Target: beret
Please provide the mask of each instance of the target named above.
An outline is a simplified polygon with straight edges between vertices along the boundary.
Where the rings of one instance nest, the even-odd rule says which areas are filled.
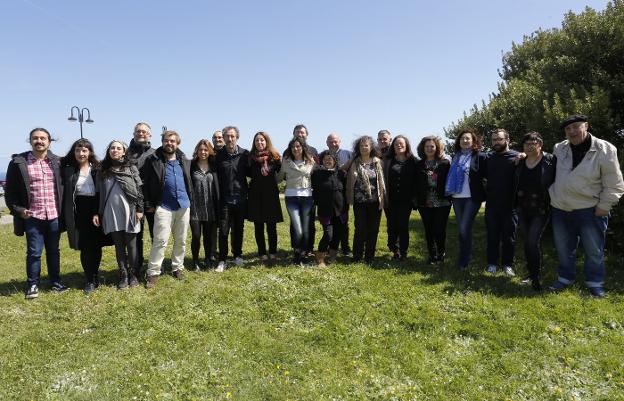
[[[575,114],[576,115],[571,115],[566,118],[561,124],[562,129],[569,125],[573,123],[580,122],[587,122],[589,118],[585,115]]]

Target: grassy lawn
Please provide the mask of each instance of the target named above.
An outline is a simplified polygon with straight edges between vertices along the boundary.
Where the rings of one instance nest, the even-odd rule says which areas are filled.
[[[66,238],[62,238],[62,274],[73,291],[57,295],[44,289],[36,301],[23,300],[25,239],[13,236],[11,226],[0,226],[0,400],[203,400],[581,400],[624,400],[624,287],[623,260],[612,255],[608,261],[607,300],[593,300],[581,285],[557,295],[536,293],[516,279],[486,275],[483,216],[479,214],[475,228],[475,260],[469,272],[457,272],[454,266],[457,239],[454,218],[449,219],[449,256],[446,265],[427,266],[421,222],[414,211],[409,259],[402,263],[392,262],[386,249],[385,220],[378,241],[378,259],[373,266],[338,264],[324,270],[283,265],[269,269],[256,265],[253,227],[247,223],[245,234],[246,268],[233,268],[222,274],[211,272],[189,273],[183,283],[166,276],[152,292],[139,287],[123,292],[115,290],[114,249],[106,248],[102,269],[105,285],[88,297],[82,293],[83,279],[78,253],[68,249]],[[545,283],[552,281],[557,258],[549,238],[544,245],[547,269]],[[279,225],[279,247],[284,250],[290,245],[287,222]],[[521,276],[525,273],[522,246],[519,242],[516,267]]]

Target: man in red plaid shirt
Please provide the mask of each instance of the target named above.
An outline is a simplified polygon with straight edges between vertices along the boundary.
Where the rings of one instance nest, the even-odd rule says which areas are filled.
[[[26,266],[27,282],[25,293],[26,299],[37,298],[41,267],[41,256],[44,245],[46,252],[46,260],[52,291],[63,292],[69,289],[60,282],[60,263],[59,242],[61,229],[59,224],[60,204],[62,197],[62,186],[60,176],[60,158],[48,150],[52,139],[50,134],[45,128],[35,128],[30,133],[29,140],[33,150],[14,155],[7,169],[7,180],[5,197],[7,206],[14,217],[14,233],[19,236],[26,234],[27,248]]]

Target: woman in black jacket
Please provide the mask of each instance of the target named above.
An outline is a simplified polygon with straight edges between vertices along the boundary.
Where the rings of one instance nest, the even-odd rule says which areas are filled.
[[[209,268],[216,255],[212,254],[213,246],[212,242],[213,238],[212,234],[216,227],[218,221],[219,201],[219,187],[214,160],[215,153],[211,143],[208,139],[201,139],[197,144],[194,151],[190,167],[190,173],[192,184],[194,201],[191,205],[190,216],[191,240],[191,249],[194,271],[200,271],[199,254],[201,238],[203,233],[203,244],[205,260],[204,267]]]
[[[321,167],[314,170],[311,177],[313,199],[317,209],[317,216],[323,228],[323,235],[319,243],[318,250],[316,255],[318,266],[322,268],[326,267],[325,258],[329,248],[330,262],[334,262],[336,258],[337,250],[347,222],[347,203],[345,197],[345,171],[338,169],[338,158],[335,152],[327,150],[320,154]]]
[[[417,205],[424,226],[430,264],[444,261],[445,253],[446,228],[451,206],[450,200],[445,194],[445,184],[451,162],[444,158],[444,145],[437,136],[427,136],[422,139],[417,148],[418,154],[421,160],[417,161],[415,178],[416,183]]]
[[[523,136],[522,143],[526,158],[520,162],[516,169],[514,179],[514,189],[516,206],[520,225],[525,233],[525,256],[530,277],[524,281],[529,281],[536,291],[542,290],[539,278],[542,265],[541,239],[549,219],[550,213],[550,207],[549,188],[554,181],[556,172],[556,159],[554,155],[542,151],[543,140],[539,132],[529,132]]]
[[[95,185],[97,172],[100,164],[94,152],[92,143],[87,139],[79,139],[73,143],[70,149],[61,162],[61,175],[64,188],[62,207],[62,219],[67,232],[67,236],[70,248],[80,251],[80,261],[85,274],[86,281],[84,292],[88,295],[99,286],[98,273],[102,256],[102,248],[105,238],[101,229],[93,224],[92,217],[96,213],[98,208]]]
[[[255,236],[259,255],[263,264],[271,266],[276,262],[277,248],[277,231],[276,224],[283,221],[283,217],[279,195],[279,191],[275,174],[281,169],[281,159],[279,154],[272,145],[271,139],[267,133],[262,131],[255,133],[249,157],[251,179],[249,184],[248,199],[248,220],[254,222]],[[268,255],[264,232],[265,225],[268,238]]]
[[[414,201],[415,192],[414,177],[417,161],[411,151],[409,140],[404,135],[397,135],[393,140],[383,160],[383,169],[386,187],[386,206],[385,211],[387,220],[388,248],[393,254],[393,259],[404,260],[407,256],[407,250],[409,246],[409,221]]]

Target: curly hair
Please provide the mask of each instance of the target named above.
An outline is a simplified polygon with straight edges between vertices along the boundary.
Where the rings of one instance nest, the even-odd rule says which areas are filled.
[[[471,128],[466,128],[462,130],[460,134],[455,138],[454,147],[454,152],[460,152],[462,148],[460,142],[461,142],[461,138],[464,134],[469,133],[472,137],[472,151],[479,151],[481,148],[481,138],[475,129]]]
[[[440,160],[443,157],[445,145],[438,136],[427,136],[421,139],[420,143],[417,147],[417,151],[418,155],[421,159],[426,159],[426,155],[424,149],[427,142],[432,141],[436,147],[436,151],[434,157],[436,160]]]

